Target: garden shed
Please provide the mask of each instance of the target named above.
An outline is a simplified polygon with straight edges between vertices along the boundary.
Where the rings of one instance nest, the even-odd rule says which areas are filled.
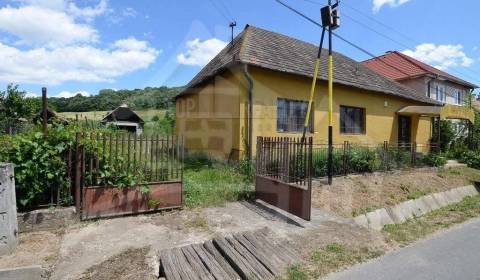
[[[129,108],[127,104],[123,104],[114,110],[108,114],[102,119],[101,123],[105,125],[111,125],[116,127],[122,129],[138,134],[142,134],[144,125],[144,120],[136,113],[130,108]]]

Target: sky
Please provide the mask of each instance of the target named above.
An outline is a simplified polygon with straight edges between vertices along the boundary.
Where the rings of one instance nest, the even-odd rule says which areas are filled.
[[[316,44],[320,36],[320,29],[272,0],[78,0],[0,0],[0,89],[5,89],[8,83],[17,84],[31,96],[38,96],[44,86],[48,88],[49,96],[69,97],[79,93],[83,95],[97,94],[100,89],[132,89],[136,88],[185,85],[205,64],[230,41],[229,21],[237,21],[236,35],[248,24],[274,31]],[[336,32],[375,55],[380,55],[390,50],[398,50],[464,79],[480,85],[480,24],[477,18],[480,2],[475,0],[344,0],[340,2],[341,26]],[[321,7],[327,0],[282,0],[312,18],[319,20]],[[369,59],[368,55],[334,38],[334,49],[358,61]]]

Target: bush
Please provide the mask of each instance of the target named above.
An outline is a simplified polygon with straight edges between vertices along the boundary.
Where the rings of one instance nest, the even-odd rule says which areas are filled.
[[[480,169],[480,152],[476,151],[466,151],[460,155],[460,161],[468,165],[468,167],[474,168],[476,169]]]
[[[424,156],[422,160],[425,165],[436,167],[440,167],[445,165],[447,161],[447,158],[445,154],[441,153],[431,153],[429,154]]]
[[[360,147],[354,147],[349,151],[348,156],[349,169],[362,173],[367,172],[372,172],[379,169],[380,165],[380,161],[375,150],[372,150],[368,148]]]
[[[59,189],[62,195],[63,203],[68,204],[71,200],[69,191],[70,182],[66,175],[66,167],[65,156],[68,149],[72,147],[74,142],[74,130],[66,128],[62,126],[58,126],[50,129],[47,137],[38,131],[18,135],[9,139],[10,145],[0,151],[0,161],[9,162],[15,164],[15,177],[17,189],[17,203],[19,206],[28,207],[39,204],[43,204],[49,201],[49,192]]]
[[[239,160],[235,165],[235,170],[236,168],[237,172],[246,177],[248,181],[253,182],[254,179],[256,174],[256,167],[255,162],[247,159],[242,159],[244,160]]]
[[[216,162],[216,160],[211,157],[211,156],[204,152],[190,152],[192,153],[187,153],[184,159],[184,165],[185,169],[189,169],[198,170],[207,167],[209,168],[213,166]]]

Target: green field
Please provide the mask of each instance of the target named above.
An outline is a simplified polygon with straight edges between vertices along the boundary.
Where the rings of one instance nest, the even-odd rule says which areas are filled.
[[[83,121],[86,117],[88,120],[95,120],[99,121],[100,120],[110,112],[111,111],[93,111],[89,112],[66,112],[58,113],[58,115],[64,118],[69,119],[75,119],[77,114],[78,115],[80,120],[81,118]],[[164,117],[166,110],[158,110],[152,109],[150,110],[145,110],[135,111],[145,122],[149,122],[154,116],[158,116],[160,119]]]

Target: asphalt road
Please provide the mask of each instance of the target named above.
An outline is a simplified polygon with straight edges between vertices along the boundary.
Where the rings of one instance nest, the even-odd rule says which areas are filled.
[[[348,270],[330,276],[328,280],[340,280],[347,279],[351,280],[400,279],[424,280],[429,279],[441,280],[460,279],[465,280],[476,279],[480,279],[480,219],[475,219],[450,230],[439,234],[429,239],[421,241],[404,248],[389,253],[382,257],[373,261],[355,266]]]

